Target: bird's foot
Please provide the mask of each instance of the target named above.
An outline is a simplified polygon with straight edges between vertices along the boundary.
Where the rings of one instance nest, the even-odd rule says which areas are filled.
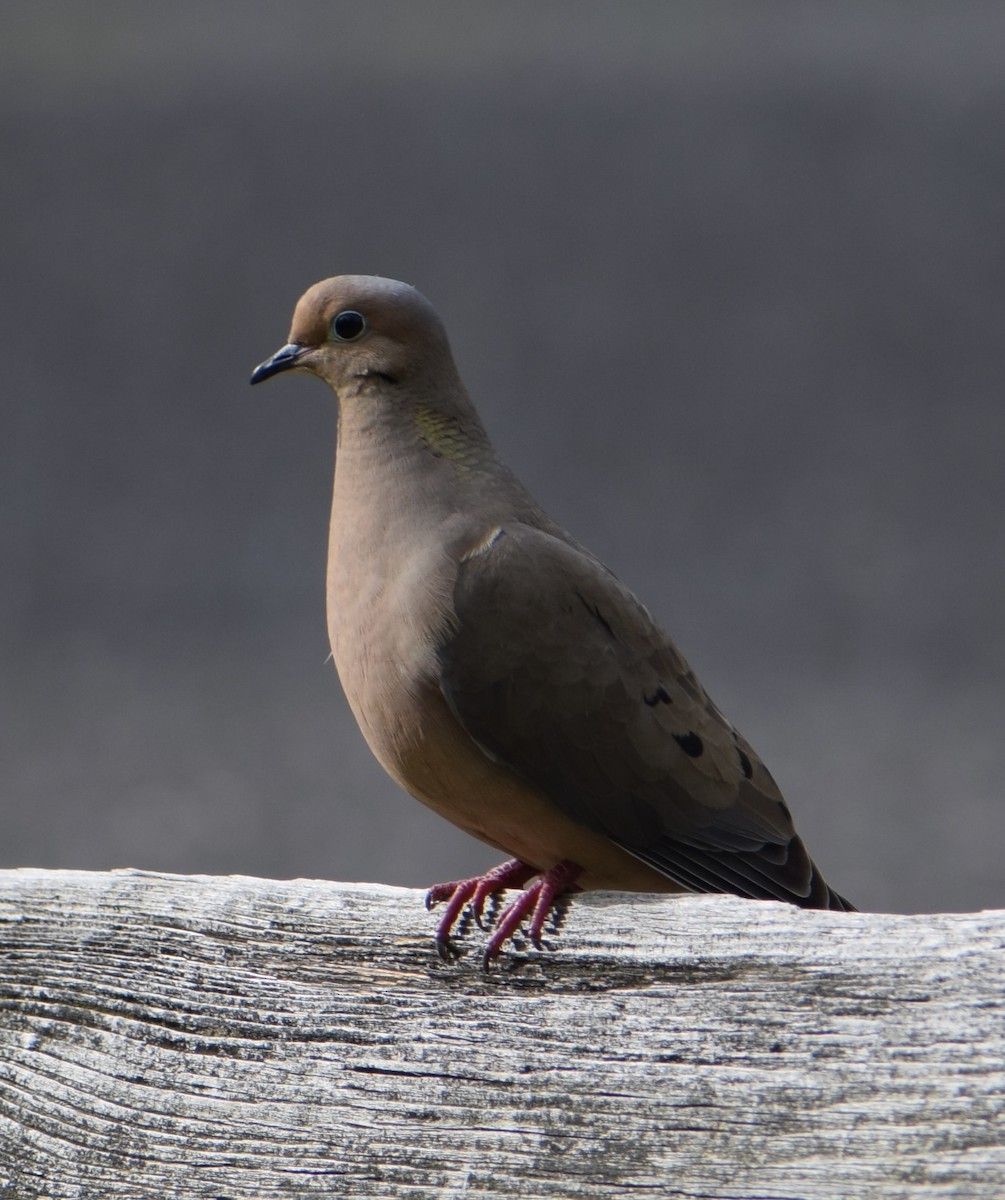
[[[437,927],[435,938],[437,949],[441,958],[448,960],[455,956],[450,941],[450,934],[465,906],[469,906],[471,914],[482,929],[484,908],[487,901],[507,888],[521,887],[537,873],[537,869],[516,859],[510,859],[480,876],[435,885],[427,891],[425,899],[426,908],[431,909],[438,903],[446,901],[447,906]]]
[[[574,862],[563,860],[542,874],[535,868],[515,858],[503,863],[481,876],[436,885],[427,891],[425,901],[427,910],[444,901],[448,904],[436,929],[435,940],[439,957],[449,961],[456,955],[450,941],[450,933],[466,906],[481,929],[489,927],[483,918],[486,903],[506,889],[521,887],[535,876],[539,877],[502,911],[484,952],[483,964],[487,970],[492,961],[499,956],[506,941],[515,936],[526,918],[530,918],[528,933],[532,944],[539,949],[545,924],[550,913],[558,907],[563,897],[575,889],[575,881],[583,870]]]
[[[525,918],[530,915],[530,922],[528,932],[531,942],[536,948],[541,949],[544,926],[549,914],[563,895],[574,889],[575,881],[582,872],[582,867],[569,860],[563,860],[541,875],[503,910],[484,952],[483,965],[486,970],[490,968],[492,962],[500,953],[506,941],[517,934]]]

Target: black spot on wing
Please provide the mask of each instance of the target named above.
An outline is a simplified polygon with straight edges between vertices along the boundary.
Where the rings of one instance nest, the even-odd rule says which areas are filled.
[[[667,704],[671,704],[672,700],[669,694],[661,683],[651,694],[643,694],[644,701],[648,706],[653,707],[659,703]]]
[[[701,737],[692,731],[685,734],[673,734],[674,738],[688,756],[694,758],[700,757],[704,750],[704,745]]]
[[[736,751],[744,778],[748,780],[752,779],[753,767],[750,758],[743,748],[740,743],[740,736],[734,728],[732,734]]]

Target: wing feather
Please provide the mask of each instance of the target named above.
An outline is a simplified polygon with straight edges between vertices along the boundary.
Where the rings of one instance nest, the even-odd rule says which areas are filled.
[[[633,595],[601,563],[574,544],[541,529],[515,523],[504,527],[487,550],[460,562],[454,592],[454,619],[438,650],[441,689],[457,719],[484,751],[545,792],[567,816],[606,836],[685,887],[824,906],[834,897],[807,855],[776,784],[758,756],[716,708],[675,646]]]

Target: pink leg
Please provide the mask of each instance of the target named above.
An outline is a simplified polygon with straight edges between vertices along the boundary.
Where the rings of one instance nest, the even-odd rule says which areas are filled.
[[[544,924],[557,899],[571,889],[582,870],[579,865],[568,860],[563,860],[547,871],[510,903],[499,917],[496,928],[485,949],[483,960],[484,967],[488,970],[493,959],[499,955],[505,942],[517,933],[524,919],[529,915],[531,919],[529,932],[532,943],[540,949]]]
[[[448,901],[446,909],[437,927],[435,938],[437,949],[442,958],[450,958],[451,952],[449,934],[465,906],[470,902],[471,912],[477,922],[481,926],[484,905],[490,897],[508,888],[521,887],[537,873],[537,869],[516,859],[511,859],[497,866],[482,876],[454,881],[433,886],[426,893],[425,902],[428,910],[443,900]]]

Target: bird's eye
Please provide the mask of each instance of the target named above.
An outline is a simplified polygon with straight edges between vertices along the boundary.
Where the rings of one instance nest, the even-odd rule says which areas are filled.
[[[366,323],[364,318],[359,312],[352,310],[344,310],[334,316],[331,322],[331,329],[335,338],[342,341],[351,341],[356,339],[366,330]]]

